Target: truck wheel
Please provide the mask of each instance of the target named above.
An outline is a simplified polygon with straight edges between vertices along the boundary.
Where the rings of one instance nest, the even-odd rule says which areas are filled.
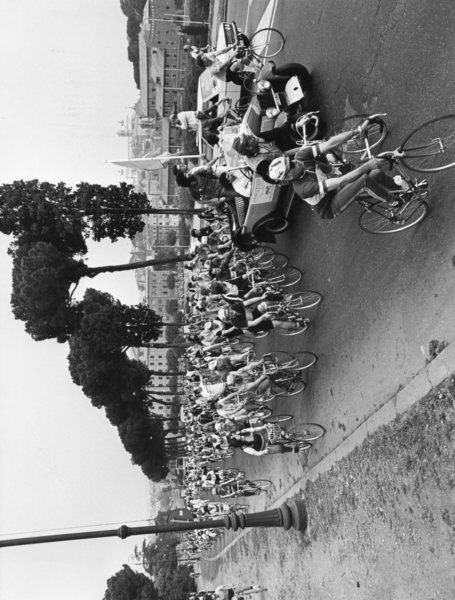
[[[311,77],[309,72],[306,67],[298,63],[287,63],[279,67],[275,67],[274,74],[280,76],[286,76],[290,77],[294,75],[298,76],[304,91],[310,86],[311,81]]]
[[[262,226],[266,231],[270,233],[277,234],[283,232],[287,230],[289,226],[289,224],[286,218],[281,216],[271,216],[270,219],[265,222]]]

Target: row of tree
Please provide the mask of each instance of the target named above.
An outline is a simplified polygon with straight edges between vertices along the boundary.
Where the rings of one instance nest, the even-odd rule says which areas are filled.
[[[136,194],[132,186],[123,183],[118,186],[103,186],[81,183],[73,190],[62,183],[56,185],[34,180],[0,186],[0,231],[15,238],[8,249],[13,259],[13,289],[11,301],[14,316],[24,322],[26,331],[36,340],[54,339],[61,343],[70,342],[69,367],[74,382],[79,385],[95,407],[105,409],[107,417],[117,428],[122,441],[132,458],[151,479],[158,480],[167,474],[163,426],[160,420],[151,420],[149,408],[152,398],[148,390],[153,374],[143,363],[127,358],[127,348],[147,346],[157,339],[163,328],[162,317],[144,305],[125,306],[108,294],[89,288],[80,302],[73,299],[75,288],[83,277],[94,277],[101,272],[112,272],[185,260],[186,255],[117,266],[89,267],[83,258],[87,251],[86,240],[115,239],[134,236],[144,225],[139,215],[160,211],[150,208],[145,194]]]

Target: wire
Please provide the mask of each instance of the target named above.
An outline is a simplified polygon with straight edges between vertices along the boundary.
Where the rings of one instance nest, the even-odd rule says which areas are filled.
[[[75,530],[80,529],[84,529],[94,527],[103,527],[113,525],[119,525],[119,522],[112,522],[110,523],[103,523],[87,525],[72,526],[68,526],[59,528],[42,530],[20,531],[14,532],[0,533],[0,538],[2,537],[14,535],[25,535],[37,533],[51,533],[57,531],[61,531],[70,529]],[[128,521],[131,523],[144,523],[152,524],[152,518],[146,518],[142,519]]]

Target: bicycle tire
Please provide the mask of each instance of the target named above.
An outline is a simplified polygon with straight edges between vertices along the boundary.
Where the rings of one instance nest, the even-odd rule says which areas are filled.
[[[283,423],[291,421],[294,417],[293,415],[289,414],[282,414],[278,415],[272,415],[266,419],[265,420],[266,423],[277,423],[275,424]]]
[[[294,371],[302,371],[309,368],[315,364],[318,359],[317,355],[309,351],[300,351],[293,354],[294,359],[296,362],[296,366],[291,366],[285,367],[288,369]]]
[[[290,310],[305,310],[313,307],[317,305],[322,301],[323,297],[319,292],[313,291],[300,291],[302,292],[297,292],[286,295],[285,300]]]
[[[306,383],[301,378],[294,374],[289,374],[283,373],[282,377],[277,381],[273,381],[270,386],[271,390],[275,397],[280,396],[292,396],[298,394],[306,388]]]
[[[299,451],[303,451],[311,449],[313,446],[313,444],[311,442],[307,441],[298,441],[297,443],[296,441],[296,445],[299,449]]]
[[[397,233],[415,226],[425,218],[428,212],[428,204],[423,200],[415,198],[399,209],[394,209],[384,202],[379,202],[374,205],[374,211],[366,210],[359,216],[359,225],[362,230],[368,233],[383,235]],[[398,218],[395,213],[400,217],[398,221],[394,220]],[[418,194],[419,198],[423,195]]]
[[[256,59],[271,58],[280,53],[285,44],[285,39],[282,33],[277,28],[264,28],[256,31],[249,39],[249,50]]]
[[[268,353],[262,357],[266,368],[269,361],[273,367],[276,366],[279,368],[284,368],[293,361],[293,356],[289,353],[285,351],[275,351]]]
[[[275,254],[275,252],[272,256],[268,254],[254,261],[259,268],[265,267],[272,266],[277,269],[281,269],[286,268],[289,262],[289,258],[283,254]]]
[[[263,405],[257,405],[257,408],[254,408],[250,410],[248,414],[248,418],[251,419],[257,418],[261,420],[265,420],[271,416],[272,416],[273,412],[271,409]]]
[[[298,441],[313,442],[323,437],[326,433],[326,429],[322,425],[315,423],[302,423],[293,426],[286,431],[291,440]]]
[[[235,345],[235,353],[241,353],[247,350],[254,350],[255,346],[254,342],[247,341],[243,341]]]
[[[399,160],[406,167],[414,171],[426,173],[431,172],[437,172],[451,168],[455,166],[455,114],[449,114],[428,121],[424,123],[411,132],[398,149],[405,154]],[[430,144],[434,146],[433,151],[429,151],[425,154],[423,149],[418,146],[426,146]],[[435,142],[439,138],[441,146]]]
[[[268,489],[272,484],[272,481],[263,479],[257,479],[259,480],[254,480],[250,482],[259,489],[263,490],[264,491]]]
[[[256,403],[262,406],[263,405],[275,399],[277,395],[269,388],[266,392],[259,395],[255,398],[255,403]]]
[[[337,147],[336,153],[346,157],[352,162],[355,162],[355,159],[362,159],[366,149],[365,138],[359,135]],[[354,130],[370,116],[366,114],[356,114],[345,118],[335,124],[330,130],[328,136],[329,138],[335,135]],[[384,120],[379,117],[375,117],[372,121],[368,130],[368,139],[370,148],[375,148],[384,140],[387,134],[387,125]]]
[[[296,327],[292,328],[288,328],[279,325],[275,325],[273,331],[279,335],[286,337],[290,337],[298,335],[307,331],[308,327],[308,324],[304,325],[300,325]]]
[[[268,279],[268,283],[275,284],[279,285],[282,288],[290,287],[294,285],[300,281],[303,275],[301,271],[297,267],[289,267],[289,266],[284,269],[276,270]]]
[[[248,254],[252,259],[255,262],[260,259],[263,259],[263,257],[268,256],[272,257],[276,254],[275,253],[274,249],[268,246],[262,246],[262,245],[254,248],[249,251]]]
[[[246,338],[255,339],[260,339],[268,336],[270,332],[271,331],[264,331],[255,333],[247,330],[246,329],[243,333],[243,334]]]

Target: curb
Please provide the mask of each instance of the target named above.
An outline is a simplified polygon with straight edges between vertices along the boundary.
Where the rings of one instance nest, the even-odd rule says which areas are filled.
[[[299,480],[270,505],[268,509],[273,509],[282,505],[285,501],[298,495],[302,497],[307,481],[313,481],[320,475],[326,472],[338,461],[349,454],[380,427],[387,424],[410,408],[427,394],[455,372],[455,342],[451,342],[442,352],[429,362],[400,390],[392,395],[389,400],[363,422],[346,438],[316,464],[303,474]],[[245,535],[249,532],[249,528],[240,532],[237,537],[221,550],[216,556],[202,559],[211,562],[220,558]]]

